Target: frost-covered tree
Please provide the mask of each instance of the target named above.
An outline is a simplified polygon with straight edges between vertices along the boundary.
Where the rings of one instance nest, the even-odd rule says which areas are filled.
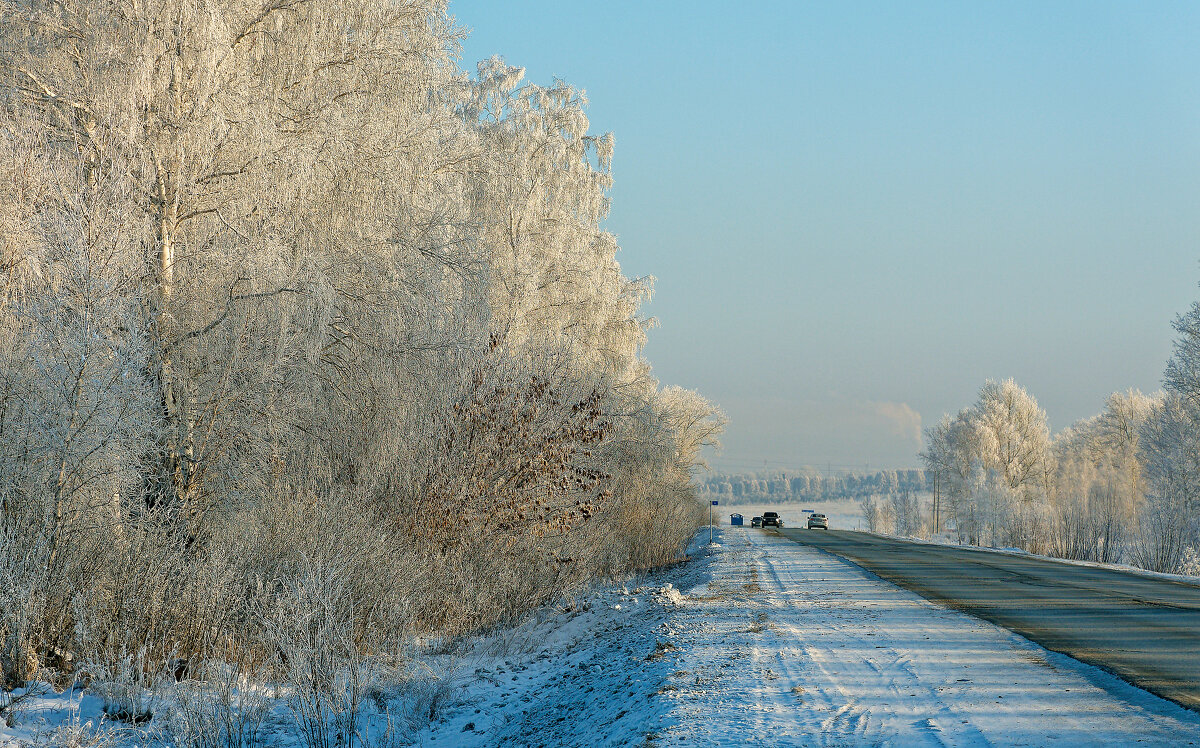
[[[1135,390],[1112,394],[1101,415],[1075,423],[1050,440],[1045,414],[1025,391],[1011,381],[986,383],[975,405],[927,429],[923,459],[929,472],[937,476],[947,516],[953,520],[961,541],[972,543],[999,543],[1070,558],[1113,562],[1126,561],[1163,569],[1179,562],[1188,546],[1189,486],[1193,481],[1187,465],[1194,450],[1188,441],[1191,431],[1187,401],[1168,392],[1165,396],[1147,396]]]
[[[336,309],[339,291],[363,289],[361,273],[377,278],[388,262],[365,267],[397,238],[398,195],[414,195],[413,204],[427,191],[403,169],[415,149],[435,160],[453,134],[449,112],[430,117],[430,88],[453,73],[449,56],[454,37],[442,3],[225,2],[205,7],[169,0],[119,7],[91,0],[4,5],[0,52],[0,73],[13,105],[37,114],[50,142],[80,151],[90,182],[118,180],[129,189],[124,231],[143,246],[141,334],[151,345],[150,372],[158,386],[160,439],[144,464],[146,502],[198,503],[222,445],[254,435],[239,407],[271,400],[270,371],[256,383],[246,376],[264,363],[247,336],[272,337],[260,325],[285,333],[269,352],[275,360],[290,354],[287,328],[308,325],[307,358],[356,332]],[[299,312],[277,306],[281,296],[304,293],[311,298]],[[438,227],[421,225],[434,246],[441,238]],[[451,202],[423,212],[434,216],[453,211]],[[248,388],[264,388],[244,400]]]
[[[976,479],[981,470],[979,459],[978,433],[973,425],[973,409],[964,409],[953,417],[945,416],[936,424],[926,430],[925,439],[926,448],[921,456],[928,472],[937,476],[938,488],[941,498],[941,510],[945,517],[954,521],[960,541],[975,543],[979,541],[980,514],[974,491]]]
[[[29,657],[19,654],[37,612],[58,610],[70,604],[70,577],[95,573],[80,560],[99,550],[96,544],[120,539],[124,512],[121,497],[137,480],[136,464],[154,432],[142,420],[147,408],[146,341],[139,330],[138,245],[121,230],[124,196],[119,185],[87,179],[85,164],[77,153],[52,148],[31,123],[13,120],[0,132],[0,199],[11,212],[4,218],[6,280],[0,300],[0,520],[0,679],[29,675]]]
[[[1148,488],[1147,506],[1141,514],[1141,531],[1136,552],[1140,565],[1159,571],[1175,571],[1182,561],[1185,550],[1197,544],[1197,518],[1200,506],[1200,411],[1186,398],[1169,390],[1161,403],[1154,408],[1141,434],[1141,451]]]
[[[1167,571],[1177,570],[1188,547],[1200,547],[1200,442],[1197,436],[1200,432],[1200,302],[1196,302],[1187,313],[1177,318],[1174,324],[1177,336],[1164,376],[1165,397],[1151,411],[1142,428],[1138,445],[1143,464],[1148,499],[1146,509],[1142,514],[1143,529],[1139,538],[1138,552],[1141,562],[1149,568]]]
[[[1044,499],[1052,459],[1049,448],[1049,433],[1045,414],[1030,395],[1010,379],[1002,382],[988,381],[981,389],[976,404],[952,418],[947,417],[926,431],[926,449],[922,456],[928,470],[937,474],[960,538],[967,542],[1003,542],[1024,547],[1041,542],[1031,535]]]
[[[292,672],[278,653],[333,657],[336,652],[297,653],[294,630],[281,625],[311,584],[343,652],[399,652],[403,637],[458,632],[503,621],[598,576],[673,560],[700,520],[692,476],[724,418],[696,393],[660,386],[640,352],[648,322],[638,315],[650,283],[621,274],[615,237],[602,229],[611,181],[612,136],[589,134],[583,94],[567,84],[525,85],[519,69],[491,59],[470,79],[456,65],[457,29],[443,0],[370,1],[157,0],[125,6],[94,0],[0,2],[0,497],[0,671],[17,679],[38,665],[85,655],[108,672],[148,671],[154,659],[223,657]]]
[[[644,324],[637,314],[638,306],[648,293],[648,281],[623,277],[616,259],[617,239],[599,226],[610,210],[607,191],[611,184],[612,134],[590,135],[584,93],[559,80],[549,87],[523,83],[524,69],[507,65],[500,57],[478,65],[478,75],[462,113],[466,121],[476,125],[490,159],[489,180],[479,192],[475,210],[485,218],[494,329],[508,344],[566,342],[588,363],[626,376],[633,366],[636,349],[644,342]]]
[[[1057,542],[1059,555],[1090,560],[1116,561],[1123,557],[1129,541],[1128,531],[1136,528],[1144,493],[1143,467],[1138,454],[1141,431],[1156,403],[1156,398],[1132,390],[1111,395],[1102,414],[1075,424],[1054,437],[1053,445],[1056,469],[1053,497],[1059,524]]]
[[[1009,488],[1020,494],[1023,499],[1030,500],[1043,490],[1049,469],[1049,431],[1045,411],[1040,408],[1035,399],[1011,379],[1000,382],[988,381],[981,390],[972,417],[978,437],[979,458],[984,468],[997,474]]]

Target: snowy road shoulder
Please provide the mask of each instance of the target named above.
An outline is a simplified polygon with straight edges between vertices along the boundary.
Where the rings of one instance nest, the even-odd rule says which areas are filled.
[[[934,605],[833,556],[760,531],[732,527],[723,531],[723,553],[714,560],[711,583],[682,597],[669,625],[682,653],[667,698],[675,702],[657,731],[660,744],[759,745],[1126,745],[1143,740],[1151,744],[1200,745],[1200,716],[1128,685],[1106,673],[1045,650],[1003,629]]]

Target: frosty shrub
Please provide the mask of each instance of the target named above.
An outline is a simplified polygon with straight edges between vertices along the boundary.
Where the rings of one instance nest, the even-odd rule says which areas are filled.
[[[90,721],[80,723],[77,712],[70,722],[59,726],[47,734],[36,736],[32,746],[50,748],[115,748],[135,743],[139,739],[144,739],[145,735],[130,729],[113,729],[107,726],[102,729],[94,725]]]
[[[103,700],[103,709],[106,716],[113,720],[134,724],[149,721],[154,715],[165,694],[165,684],[169,681],[163,672],[148,661],[148,650],[144,648],[133,654],[120,653],[106,662],[91,661],[83,663],[82,668],[88,679],[90,690]]]
[[[1052,554],[1061,558],[1092,561],[1099,560],[1099,552],[1101,548],[1101,530],[1087,504],[1080,500],[1064,501],[1058,505],[1055,520],[1054,537]]]
[[[40,660],[35,648],[37,626],[44,609],[46,586],[44,558],[37,544],[28,542],[28,536],[12,524],[0,527],[0,691],[19,687],[36,676],[40,666]]]
[[[1181,571],[1192,530],[1189,526],[1189,519],[1182,506],[1163,497],[1152,497],[1142,514],[1139,531],[1133,543],[1133,560],[1140,567],[1157,572],[1176,573]]]
[[[352,574],[351,561],[340,558],[313,559],[302,558],[294,574],[290,575],[280,596],[280,605],[266,624],[266,633],[277,650],[277,667],[287,688],[288,704],[296,718],[306,745],[310,748],[325,748],[337,744],[353,746],[359,738],[359,710],[367,696],[377,685],[378,668],[370,657],[361,653],[359,646],[379,643],[359,640],[369,633],[355,631],[355,601],[348,577]]]
[[[236,667],[224,663],[212,662],[205,666],[200,679],[180,681],[170,691],[170,712],[167,721],[167,729],[176,744],[185,748],[250,748],[259,742],[261,725],[269,712],[272,701],[263,684],[268,681],[265,673],[252,673],[249,678]]]
[[[451,704],[455,691],[463,681],[457,665],[415,660],[403,678],[384,693],[377,694],[377,711],[387,715],[386,733],[376,736],[378,745],[388,745],[390,740],[395,741],[410,738],[431,722],[437,720],[445,708]]]
[[[7,690],[0,690],[0,723],[12,728],[20,723],[26,708],[31,701],[52,691],[50,685],[39,681],[29,681],[24,687]]]
[[[900,492],[892,493],[888,498],[891,505],[891,512],[894,519],[894,531],[897,535],[912,537],[923,535],[925,524],[919,499],[913,492],[906,490]]]
[[[1200,577],[1200,550],[1195,547],[1188,547],[1184,552],[1182,562],[1179,573],[1190,576]]]
[[[868,529],[872,532],[890,534],[895,531],[895,506],[889,501],[879,496],[872,496],[865,499],[862,503],[862,510]]]

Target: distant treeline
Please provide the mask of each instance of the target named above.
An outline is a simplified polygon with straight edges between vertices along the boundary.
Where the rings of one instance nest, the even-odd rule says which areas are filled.
[[[859,499],[871,496],[927,491],[924,469],[886,470],[873,473],[855,474],[828,477],[810,472],[774,472],[767,474],[739,474],[735,475],[715,474],[701,484],[701,491],[707,498],[721,500],[727,503],[749,503],[760,500],[783,501],[827,500],[853,498]]]

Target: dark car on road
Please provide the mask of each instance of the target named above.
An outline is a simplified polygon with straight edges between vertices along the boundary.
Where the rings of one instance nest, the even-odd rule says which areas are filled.
[[[762,527],[763,518],[759,516],[754,516],[751,521],[751,527]]]
[[[822,513],[813,513],[808,517],[807,524],[807,529],[824,529],[828,530],[828,521],[826,516]]]
[[[773,511],[771,512],[765,512],[762,516],[762,527],[775,526],[773,527],[783,528],[783,522],[778,513]]]

